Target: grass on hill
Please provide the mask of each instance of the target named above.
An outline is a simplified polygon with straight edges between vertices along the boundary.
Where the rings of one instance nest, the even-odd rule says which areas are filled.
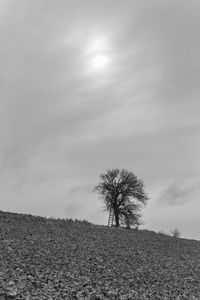
[[[97,300],[114,299],[118,300],[173,299],[187,299],[196,300],[200,299],[200,242],[195,240],[177,239],[150,231],[144,230],[138,231],[95,225],[85,221],[79,221],[55,219],[50,219],[0,211],[0,300],[13,299],[24,299],[28,300],[35,299],[86,299]]]

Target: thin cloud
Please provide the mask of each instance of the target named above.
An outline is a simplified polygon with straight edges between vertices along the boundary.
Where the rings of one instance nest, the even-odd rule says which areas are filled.
[[[179,182],[177,178],[199,177],[199,126],[200,67],[199,60],[200,47],[199,34],[200,22],[199,13],[200,5],[198,1],[185,1],[167,0],[162,3],[154,0],[143,2],[129,0],[125,1],[115,0],[42,1],[24,0],[18,1],[0,0],[0,108],[0,183],[1,199],[4,199],[4,207],[15,208],[43,213],[48,208],[48,214],[54,214],[56,205],[56,215],[62,214],[64,207],[69,204],[71,197],[81,205],[82,200],[85,206],[84,217],[94,204],[93,212],[97,209],[97,204],[84,188],[94,184],[102,170],[118,165],[137,172],[150,187],[158,178],[162,187],[170,179],[173,183],[164,190],[159,203],[163,202],[169,205],[177,205],[188,204],[197,197],[197,187],[195,183]],[[89,42],[98,37],[104,37],[108,43],[106,51],[110,56],[110,67],[103,73],[87,72],[90,64],[85,53]],[[48,207],[48,200],[53,202]]]
[[[188,178],[189,179],[179,180],[174,182],[170,184],[167,188],[162,191],[157,202],[159,205],[180,206],[184,205],[188,203],[193,202],[198,200],[200,196],[199,180],[198,179],[194,179]]]
[[[82,205],[74,203],[71,203],[67,205],[65,210],[66,214],[67,217],[69,218],[73,217],[72,218],[76,217],[77,219],[77,217],[80,218],[81,216],[81,215],[85,209],[86,208]]]
[[[67,196],[69,199],[74,196],[77,196],[78,193],[80,196],[91,191],[91,187],[87,185],[88,186],[77,186],[73,187],[68,191]]]

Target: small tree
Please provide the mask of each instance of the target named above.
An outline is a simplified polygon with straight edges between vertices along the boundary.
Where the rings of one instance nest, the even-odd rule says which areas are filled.
[[[179,230],[176,228],[175,229],[171,231],[172,237],[176,238],[180,238],[181,234]]]
[[[142,180],[138,179],[134,173],[130,172],[125,169],[120,170],[118,169],[113,169],[108,171],[104,174],[100,174],[100,180],[99,185],[95,186],[94,191],[97,191],[100,195],[103,198],[106,210],[110,211],[110,209],[113,209],[115,218],[115,224],[117,228],[121,224],[125,224],[128,229],[132,226],[139,226],[139,219],[140,215],[138,213],[142,206],[146,204],[148,197],[144,191],[144,185]]]

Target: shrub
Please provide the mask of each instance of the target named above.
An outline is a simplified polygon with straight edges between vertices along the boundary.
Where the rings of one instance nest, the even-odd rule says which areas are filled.
[[[175,229],[171,231],[172,237],[176,238],[180,238],[181,234],[179,230],[176,228]]]

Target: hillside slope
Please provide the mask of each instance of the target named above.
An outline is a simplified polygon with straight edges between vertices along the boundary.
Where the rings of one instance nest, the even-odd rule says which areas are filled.
[[[200,299],[200,242],[192,240],[176,239],[149,231],[139,231],[111,228],[104,226],[96,226],[86,222],[67,220],[57,220],[12,213],[0,212],[0,299],[100,299]]]

